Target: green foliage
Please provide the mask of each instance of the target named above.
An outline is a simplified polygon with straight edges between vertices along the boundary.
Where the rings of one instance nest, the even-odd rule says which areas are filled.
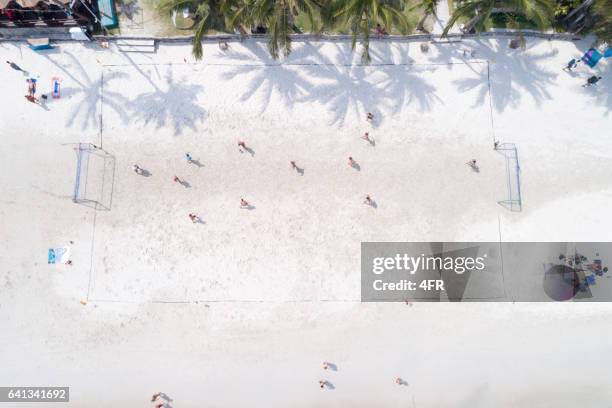
[[[230,11],[234,6],[236,0],[162,0],[157,7],[160,12],[164,14],[169,14],[174,10],[179,10],[187,7],[191,10],[195,10],[195,15],[196,23],[193,29],[194,33],[192,54],[197,59],[202,59],[202,46],[201,42],[204,35],[209,27],[210,19],[216,14],[231,16],[232,14]],[[229,26],[233,26],[230,22]]]
[[[457,6],[443,32],[443,36],[446,36],[451,28],[460,20],[468,20],[464,27],[466,31],[474,30],[477,32],[482,32],[492,26],[495,26],[497,22],[509,28],[515,28],[519,30],[523,28],[532,27],[543,29],[550,27],[554,12],[554,8],[552,0],[467,0]]]
[[[515,29],[537,29],[537,25],[533,22],[521,14],[507,13],[492,13],[491,17],[492,27]]]
[[[440,0],[419,0],[415,5],[411,7],[411,10],[416,9],[420,9],[422,10],[424,14],[428,15],[435,14],[436,8]],[[445,1],[447,0],[442,0]]]
[[[424,30],[424,23],[428,16],[435,15],[437,6],[440,0],[419,0],[416,4],[409,9],[409,11],[420,10],[422,14],[421,18],[417,22],[416,26],[418,30]],[[441,1],[447,1],[443,0]]]
[[[581,0],[557,0],[555,3],[554,16],[557,18],[562,18],[566,16],[571,11],[577,7],[581,4]]]
[[[412,31],[415,25],[422,25],[428,16],[434,14],[440,0],[161,0],[158,9],[165,14],[188,6],[195,14],[193,54],[199,60],[202,56],[201,38],[214,26],[220,26],[219,30],[224,31],[242,27],[264,26],[267,30],[269,51],[273,58],[286,57],[291,51],[291,34],[302,32],[320,33],[326,31],[351,33],[353,50],[359,41],[363,51],[361,56],[364,63],[370,63],[370,40],[379,25],[387,32],[406,34]],[[444,31],[443,36],[459,21],[465,22],[466,30],[484,31],[493,26],[519,29],[528,28],[548,28],[552,19],[566,14],[578,5],[581,0],[550,0],[465,0],[455,3],[454,11]],[[596,0],[596,31],[601,38],[610,38],[611,0]]]
[[[407,34],[412,26],[411,21],[403,0],[163,0],[157,8],[162,12],[167,13],[187,6],[195,10],[196,23],[194,27],[193,56],[199,60],[202,56],[202,37],[210,27],[211,16],[220,16],[227,28],[235,28],[241,25],[266,27],[268,35],[268,48],[273,58],[286,57],[291,51],[291,34],[302,31],[300,27],[317,34],[324,30],[345,31],[352,35],[354,49],[358,40],[362,44],[362,60],[366,63],[370,62],[369,46],[370,38],[378,23],[387,31]],[[437,0],[422,0],[421,4],[429,13],[433,13]]]
[[[377,23],[388,32],[396,29],[400,34],[406,34],[409,30],[409,22],[404,12],[405,8],[405,4],[404,0],[335,0],[331,5],[331,12],[329,15],[329,20],[325,22],[331,27],[337,24],[347,28],[352,36],[352,48],[355,49],[358,39],[363,49],[361,58],[363,63],[368,64],[371,59],[369,51],[369,46],[371,34],[376,29]]]
[[[593,30],[599,41],[608,43],[609,45],[612,44],[612,0],[595,0],[592,8],[595,21]]]
[[[295,18],[300,11],[306,16],[310,26],[316,29],[317,25],[317,17],[319,12],[320,6],[315,0],[247,0],[248,8],[249,20],[258,25],[264,25],[268,30],[268,48],[273,58],[277,59],[280,55],[287,56],[291,51],[291,41],[290,34],[299,30],[295,24]]]

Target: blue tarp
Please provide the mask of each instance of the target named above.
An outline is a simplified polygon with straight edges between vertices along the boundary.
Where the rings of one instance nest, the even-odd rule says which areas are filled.
[[[584,55],[581,59],[585,64],[592,68],[597,64],[602,57],[602,55],[598,50],[594,48],[590,48]]]
[[[611,57],[612,57],[612,47],[608,47],[604,52],[604,57],[608,58]]]

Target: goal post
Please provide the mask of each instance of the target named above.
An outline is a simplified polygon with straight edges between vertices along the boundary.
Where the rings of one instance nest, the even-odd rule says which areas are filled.
[[[505,161],[506,178],[507,186],[507,198],[497,202],[511,211],[518,212],[522,211],[522,202],[520,182],[520,168],[517,149],[515,143],[501,143],[497,148],[498,152],[504,155]]]
[[[90,143],[79,143],[74,149],[77,156],[76,170],[74,188],[72,198],[73,202],[91,207],[97,209],[106,210],[110,210],[112,202],[112,192],[114,181],[115,157],[108,152]]]

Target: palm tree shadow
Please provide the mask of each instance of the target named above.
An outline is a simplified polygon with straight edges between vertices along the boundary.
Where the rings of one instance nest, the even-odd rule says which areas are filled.
[[[154,91],[141,94],[132,102],[135,117],[141,120],[147,125],[152,124],[158,129],[164,127],[167,123],[171,123],[175,135],[181,134],[184,128],[188,128],[195,131],[197,123],[202,121],[206,111],[197,103],[198,95],[203,91],[203,87],[183,80],[177,83],[174,81],[171,66],[167,72],[164,80],[167,85],[167,90],[163,90],[156,86]]]
[[[108,73],[102,78],[83,88],[70,90],[76,94],[80,93],[83,95],[81,103],[77,104],[68,117],[66,125],[71,127],[79,116],[83,116],[81,127],[84,130],[90,126],[95,126],[99,124],[98,105],[100,101],[100,93],[99,89],[102,87],[106,88],[103,93],[102,97],[103,107],[110,107],[114,112],[118,114],[123,123],[128,123],[129,119],[129,115],[126,110],[126,106],[130,106],[129,101],[126,97],[117,92],[108,90],[107,84],[114,80],[128,77],[127,73],[115,71]]]
[[[83,67],[78,58],[68,51],[61,53],[71,59],[72,63],[77,69],[75,70],[68,70],[63,65],[51,58],[53,54],[45,53],[40,54],[59,69],[64,75],[72,80],[78,87],[62,87],[62,97],[70,97],[81,94],[83,95],[82,101],[75,106],[67,117],[66,126],[73,126],[79,117],[82,117],[81,128],[83,131],[91,126],[99,126],[99,110],[98,105],[100,101],[100,90],[104,84],[116,79],[126,77],[127,73],[113,72],[102,77],[97,80],[93,80],[90,75]],[[125,112],[125,107],[129,106],[128,99],[116,92],[109,91],[105,91],[103,97],[104,105],[112,108],[120,117],[124,124],[129,121],[129,115]]]
[[[381,71],[386,77],[379,82],[383,87],[385,97],[388,101],[389,108],[393,113],[397,113],[405,106],[416,102],[418,107],[421,112],[431,111],[435,104],[444,104],[443,100],[436,94],[436,88],[423,78],[419,73],[430,71],[435,71],[436,67],[425,67],[414,65],[400,65],[396,66],[391,66]]]
[[[528,53],[530,46],[523,50],[506,50],[500,48],[507,43],[502,40],[496,49],[491,44],[478,40],[477,57],[491,62],[490,73],[485,65],[481,70],[475,70],[476,77],[464,78],[454,81],[459,91],[463,92],[474,89],[478,89],[478,96],[474,106],[485,103],[490,87],[493,106],[497,112],[503,112],[507,106],[516,106],[523,95],[530,95],[538,105],[552,97],[546,88],[553,84],[558,73],[548,71],[539,64],[540,61],[545,60],[557,54],[557,50],[553,50],[536,54],[532,52]]]
[[[249,52],[233,52],[228,56],[235,60],[247,63],[236,66],[228,72],[221,75],[224,80],[230,81],[240,75],[250,74],[254,77],[240,101],[247,101],[257,94],[265,94],[260,114],[266,111],[273,93],[277,92],[286,106],[291,110],[296,102],[309,102],[314,101],[325,104],[333,115],[330,120],[329,125],[343,125],[349,111],[353,110],[357,117],[365,116],[366,112],[374,112],[377,119],[371,124],[376,128],[382,121],[379,106],[387,105],[397,110],[401,109],[401,104],[397,103],[396,97],[407,103],[417,99],[422,110],[429,110],[434,102],[442,101],[435,94],[435,88],[417,75],[413,74],[397,75],[409,69],[406,65],[386,67],[380,70],[374,70],[354,62],[355,57],[348,44],[335,43],[336,51],[335,55],[329,57],[318,51],[321,46],[308,43],[300,43],[289,57],[287,61],[299,61],[300,70],[293,69],[271,59],[267,50],[261,42],[245,44]],[[249,63],[254,57],[259,61],[256,73],[252,75],[253,65]],[[318,85],[311,83],[307,78],[317,78]],[[387,77],[381,80],[377,71],[382,71]],[[385,42],[380,52],[391,49]],[[386,92],[379,91],[381,81]],[[376,54],[375,59],[383,59],[382,55]],[[307,73],[303,77],[299,71]]]
[[[341,125],[345,122],[348,111],[353,110],[357,117],[365,117],[367,112],[373,112],[375,120],[371,123],[374,128],[382,124],[383,116],[379,107],[384,107],[394,112],[401,110],[404,105],[417,99],[421,110],[430,110],[434,102],[442,102],[435,94],[435,88],[418,75],[411,72],[420,68],[415,68],[409,64],[395,65],[385,62],[384,66],[374,68],[354,63],[350,48],[335,43],[337,49],[335,55],[331,58],[318,54],[316,58],[316,64],[303,67],[311,77],[318,77],[324,80],[321,84],[314,86],[309,98],[325,103],[334,114],[331,120],[331,125]],[[373,60],[385,61],[382,56],[375,54]],[[390,48],[385,45],[383,51]]]
[[[224,80],[230,81],[239,76],[247,74],[252,75],[250,84],[239,100],[244,102],[259,94],[264,94],[263,102],[260,109],[259,114],[263,114],[270,104],[273,93],[277,93],[284,105],[291,110],[297,100],[304,96],[313,85],[298,72],[300,71],[271,59],[265,45],[259,42],[245,44],[248,49],[249,53],[232,53],[232,58],[237,60],[252,61],[254,57],[258,60],[258,64],[237,65],[228,72],[224,72],[221,76]]]
[[[353,64],[351,51],[347,49],[342,49],[342,45],[334,44],[336,48],[336,54],[331,58],[321,53],[315,55],[311,64],[303,67],[309,77],[318,78],[318,84],[311,87],[310,92],[302,98],[301,102],[309,102],[313,101],[325,104],[333,115],[329,121],[329,125],[343,126],[348,113],[352,110],[357,117],[365,117],[366,113],[374,110],[382,101],[381,95],[375,88],[375,84],[368,79],[372,76],[367,67]]]
[[[381,42],[372,43],[370,47],[370,53],[372,64],[378,65],[381,64],[388,64],[405,65],[412,64],[416,61],[408,55],[410,43],[399,43],[383,41]]]

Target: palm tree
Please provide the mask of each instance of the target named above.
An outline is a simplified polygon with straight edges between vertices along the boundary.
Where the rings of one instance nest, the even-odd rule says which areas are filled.
[[[417,30],[424,30],[423,24],[427,18],[431,15],[435,15],[437,6],[440,0],[421,0],[409,10],[419,9],[423,9],[423,14],[421,18],[417,24]],[[447,0],[442,0],[445,1]]]
[[[194,31],[193,47],[192,52],[196,59],[202,59],[202,46],[201,41],[203,36],[210,27],[210,20],[214,18],[218,19],[231,21],[228,25],[233,28],[233,22],[238,20],[232,18],[236,13],[237,4],[235,0],[162,0],[158,6],[159,11],[166,13],[188,7],[195,10],[195,17],[196,23],[193,29]]]
[[[247,19],[253,24],[262,24],[268,29],[268,48],[271,55],[276,60],[282,52],[283,56],[288,56],[291,51],[291,42],[290,33],[297,31],[294,20],[300,11],[305,13],[313,30],[317,32],[317,16],[322,6],[316,0],[246,0],[249,1],[247,8],[249,9]]]
[[[409,24],[404,14],[405,4],[405,0],[336,0],[329,6],[332,7],[331,11],[328,15],[330,19],[327,25],[334,25],[338,23],[349,29],[352,35],[352,48],[354,51],[358,37],[361,37],[361,44],[363,48],[362,57],[362,63],[370,63],[369,43],[371,31],[375,28],[377,24],[381,24],[386,30],[397,29],[400,33],[405,34],[409,31]]]
[[[469,18],[469,21],[465,24],[464,31],[468,32],[473,29],[477,32],[485,31],[492,24],[492,15],[497,14],[505,14],[509,22],[508,24],[510,28],[518,28],[520,25],[517,20],[516,16],[522,16],[536,24],[540,29],[544,29],[551,20],[554,13],[553,4],[551,0],[467,0],[456,8],[442,34],[442,36],[446,36],[459,19]]]

